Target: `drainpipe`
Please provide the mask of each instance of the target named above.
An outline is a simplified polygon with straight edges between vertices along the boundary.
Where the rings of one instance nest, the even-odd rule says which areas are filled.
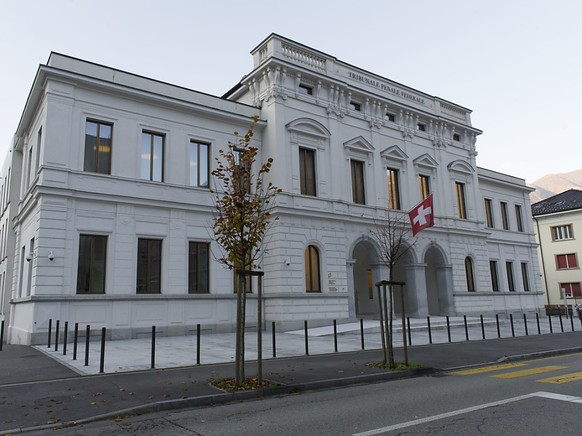
[[[546,273],[544,257],[543,252],[543,247],[541,243],[541,240],[539,224],[538,220],[536,217],[532,217],[536,223],[537,231],[538,242],[540,249],[541,258],[543,275],[544,277],[544,282],[548,304],[548,305],[552,304],[550,302],[548,287],[547,282],[547,277]]]

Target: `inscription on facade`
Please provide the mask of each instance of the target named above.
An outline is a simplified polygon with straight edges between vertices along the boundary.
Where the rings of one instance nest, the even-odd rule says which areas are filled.
[[[349,78],[366,84],[377,88],[383,91],[388,92],[401,97],[424,105],[426,104],[424,98],[414,95],[402,90],[368,77],[352,72],[348,72],[348,76]]]

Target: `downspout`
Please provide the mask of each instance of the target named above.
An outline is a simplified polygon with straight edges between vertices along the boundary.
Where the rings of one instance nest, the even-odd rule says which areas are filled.
[[[538,219],[534,216],[533,218],[536,223],[537,231],[538,242],[540,249],[542,268],[544,279],[545,291],[546,289],[546,294],[548,305],[550,305],[550,301],[548,288],[547,281],[547,277],[546,273],[544,257],[543,252],[543,247],[541,243],[541,240],[539,224]]]

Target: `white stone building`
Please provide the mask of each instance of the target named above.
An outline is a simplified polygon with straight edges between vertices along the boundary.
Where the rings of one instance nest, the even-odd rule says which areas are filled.
[[[211,170],[218,150],[238,131],[246,131],[254,115],[261,117],[253,141],[260,148],[261,158],[274,157],[270,179],[284,191],[277,198],[276,220],[268,239],[269,253],[262,262],[265,275],[265,318],[287,328],[307,320],[314,323],[374,316],[377,307],[369,285],[389,274],[378,260],[378,248],[369,233],[375,222],[390,214],[404,214],[430,192],[434,196],[435,226],[420,233],[395,275],[406,283],[406,306],[409,316],[436,314],[489,314],[538,309],[543,303],[528,193],[524,180],[476,167],[475,141],[480,131],[471,126],[469,109],[399,84],[272,33],[253,52],[253,70],[221,98],[54,53],[40,67],[16,133],[11,161],[13,178],[20,178],[9,199],[14,246],[2,261],[11,265],[7,287],[10,297],[9,340],[14,343],[34,343],[45,339],[49,318],[107,327],[113,337],[131,337],[156,326],[166,334],[184,334],[200,324],[213,329],[232,329],[235,310],[232,272],[223,268],[212,255],[218,251],[210,230],[213,206]],[[248,322],[255,319],[253,295],[249,296]]]

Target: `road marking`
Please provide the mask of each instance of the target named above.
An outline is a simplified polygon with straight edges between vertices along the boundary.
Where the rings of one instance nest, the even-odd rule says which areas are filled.
[[[490,377],[494,378],[509,379],[517,378],[521,377],[555,371],[568,368],[569,367],[563,366],[543,366],[545,367],[540,367],[523,370],[510,372],[508,373],[492,375]]]
[[[494,365],[476,368],[451,372],[454,374],[459,375],[468,375],[479,374],[487,372],[502,370],[515,367],[526,366],[526,364],[522,363],[509,363],[505,364]]]
[[[576,372],[568,374],[542,379],[536,380],[536,382],[546,383],[559,384],[568,383],[570,382],[582,380],[582,372]]]
[[[402,423],[353,434],[352,436],[371,436],[387,432],[430,422],[459,415],[515,402],[530,398],[537,397],[565,401],[582,404],[582,397],[576,397],[567,395],[557,394],[546,392],[538,392],[534,393],[493,402],[445,413]]]

